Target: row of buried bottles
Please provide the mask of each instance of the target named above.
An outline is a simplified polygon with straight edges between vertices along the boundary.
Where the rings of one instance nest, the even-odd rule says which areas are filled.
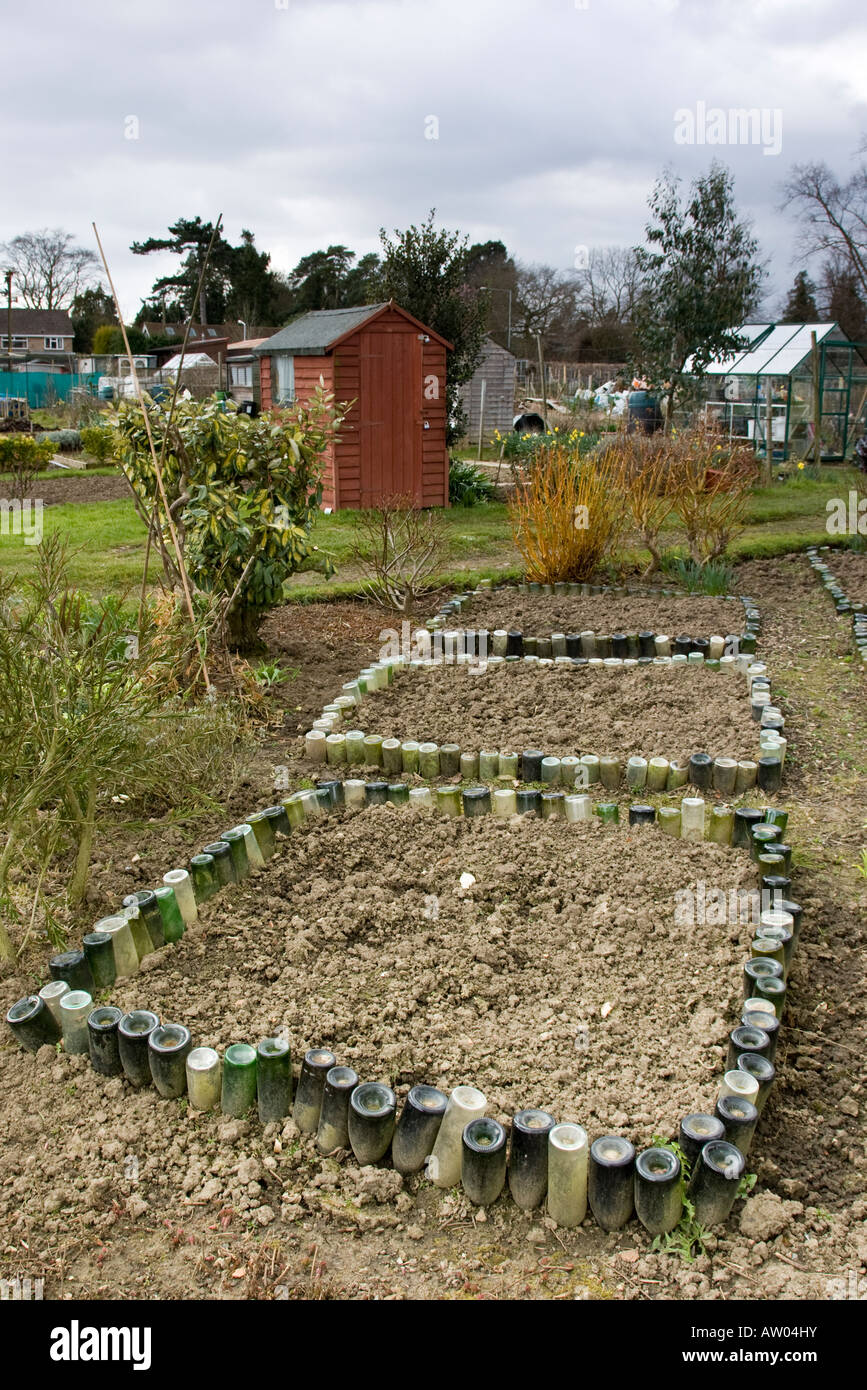
[[[445,628],[430,632],[419,628],[413,635],[413,652],[417,653],[414,661],[439,663],[463,656],[484,660],[529,657],[541,660],[571,659],[582,665],[594,660],[616,660],[643,664],[662,659],[678,659],[718,664],[727,657],[726,666],[738,655],[750,656],[756,649],[756,633],[713,635],[706,638],[683,634],[673,637],[651,631],[606,633],[587,630],[577,633],[553,632],[548,636],[529,636],[516,629],[480,629]]]
[[[475,1086],[457,1086],[450,1096],[430,1085],[412,1087],[398,1119],[396,1093],[382,1082],[361,1083],[354,1069],[338,1064],[334,1053],[320,1047],[306,1052],[294,1092],[289,1041],[282,1037],[264,1038],[256,1048],[246,1043],[231,1044],[222,1059],[213,1047],[193,1047],[189,1029],[141,1008],[125,1014],[111,1004],[96,1007],[82,990],[60,996],[64,1041],[69,1052],[89,1053],[93,1069],[104,1076],[122,1075],[135,1087],[152,1084],[166,1100],[187,1094],[193,1108],[242,1118],[256,1104],[261,1124],[280,1123],[291,1115],[300,1132],[313,1135],[323,1155],[350,1150],[360,1166],[381,1163],[390,1152],[391,1165],[405,1177],[422,1172],[441,1189],[461,1185],[472,1204],[485,1207],[499,1198],[507,1183],[516,1205],[530,1211],[546,1203],[548,1214],[562,1227],[576,1226],[585,1219],[588,1203],[597,1222],[606,1230],[620,1229],[635,1212],[650,1235],[667,1233],[679,1222],[686,1183],[698,1220],[709,1227],[725,1220],[735,1199],[760,1110],[774,1080],[773,1051],[775,1036],[753,1020],[766,1018],[761,1009],[745,1009],[745,1023],[731,1033],[728,1069],[724,1076],[714,1114],[693,1113],[682,1120],[677,1140],[687,1168],[673,1149],[653,1146],[637,1154],[631,1142],[622,1136],[604,1135],[589,1146],[586,1131],[575,1123],[558,1124],[550,1113],[529,1108],[513,1116],[510,1146],[506,1126],[485,1114],[488,1099]],[[44,1018],[14,1024],[28,1046],[52,1041]]]
[[[670,793],[690,783],[700,790],[713,790],[724,796],[733,796],[757,788],[773,795],[781,785],[785,741],[776,736],[772,743],[762,741],[758,760],[740,760],[695,752],[684,765],[661,757],[583,755],[554,756],[539,750],[524,750],[523,754],[482,750],[478,753],[463,751],[459,745],[440,745],[365,734],[362,730],[349,730],[345,733],[312,730],[305,735],[305,755],[312,763],[325,763],[336,770],[379,766],[388,777],[415,776],[429,780],[460,775],[465,780],[491,782],[502,779],[577,788],[599,784],[614,791],[625,782],[628,789]]]
[[[517,586],[517,591],[523,594],[563,597],[587,596],[605,594],[611,597],[634,596],[664,598],[687,597],[686,591],[667,588],[649,591],[643,586],[607,586],[565,581],[547,584],[532,581]],[[436,617],[428,625],[434,629],[452,620],[455,615],[477,607],[484,611],[484,602],[492,587],[491,581],[481,581],[476,590],[454,595],[444,602]],[[745,624],[743,637],[754,640],[760,631],[761,623],[760,613],[752,597],[725,595],[724,599],[732,600],[739,598],[745,610]],[[633,640],[653,638],[655,634],[645,631],[616,635]],[[498,586],[499,597],[509,592],[512,586]],[[677,642],[692,641],[692,638],[678,637]],[[477,603],[481,596],[482,604]]]
[[[410,787],[407,783],[357,779],[318,779],[316,789],[298,794],[305,817],[314,816],[343,807],[358,809],[372,805],[405,805],[434,809],[449,816],[470,818],[490,814],[499,817],[535,813],[543,819],[561,818],[573,823],[597,820],[606,825],[620,824],[622,807],[615,801],[595,801],[587,794],[529,788],[480,787]],[[759,886],[781,894],[789,888],[792,846],[783,839],[788,813],[774,808],[736,807],[709,804],[701,797],[684,797],[677,806],[632,803],[626,808],[629,826],[656,824],[663,833],[693,841],[703,840],[748,849],[762,876],[775,879]]]
[[[606,825],[619,822],[620,808],[617,802],[593,803],[590,797],[528,789],[448,788],[410,788],[404,784],[335,780],[320,782],[316,789],[293,793],[283,804],[260,811],[191,858],[189,869],[169,871],[157,890],[140,890],[126,897],[120,913],[102,920],[84,937],[82,948],[61,953],[49,961],[50,981],[37,993],[16,1001],[7,1013],[7,1023],[25,1047],[44,1024],[49,1034],[35,1045],[60,1037],[49,1007],[60,1009],[64,993],[83,993],[87,998],[112,986],[117,979],[135,975],[144,956],[181,938],[187,925],[197,920],[198,908],[223,888],[261,870],[276,851],[278,837],[345,804],[424,803],[452,815],[511,814],[531,812],[574,820],[597,818]],[[790,889],[791,846],[783,840],[788,818],[787,812],[774,808],[712,806],[706,823],[706,805],[702,798],[684,798],[679,808],[633,805],[628,808],[629,825],[657,823],[664,832],[690,839],[704,839],[748,848],[757,868],[758,888],[791,918],[796,933],[800,921],[801,907],[786,896]]]
[[[837,615],[851,614],[854,639],[862,661],[867,665],[867,614],[862,603],[850,601],[837,581],[830,568],[819,556],[818,551],[807,551],[812,570],[817,573],[824,588],[834,602]],[[821,551],[828,551],[828,547],[823,547]]]

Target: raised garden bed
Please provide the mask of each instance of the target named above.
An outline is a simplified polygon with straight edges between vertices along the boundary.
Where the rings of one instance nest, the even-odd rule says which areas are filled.
[[[543,670],[531,663],[505,663],[481,669],[471,664],[405,670],[392,686],[370,693],[358,716],[365,719],[367,728],[400,739],[433,740],[470,750],[543,748],[554,755],[615,752],[620,755],[663,756],[685,762],[696,751],[739,758],[753,757],[758,749],[758,727],[751,719],[744,678],[736,673],[675,666],[616,669],[554,665]]]
[[[488,629],[517,629],[530,636],[547,636],[553,632],[571,633],[591,630],[600,634],[649,630],[673,635],[685,633],[707,638],[711,635],[741,632],[745,610],[740,599],[683,595],[679,597],[643,592],[631,594],[604,593],[583,595],[533,594],[519,588],[502,586],[475,594],[463,620]]]
[[[453,630],[461,623],[462,649],[516,655],[648,658],[692,651],[716,658],[724,654],[755,653],[761,618],[752,597],[700,598],[675,589],[648,590],[645,586],[610,586],[575,583],[501,585],[495,588],[488,579],[472,590],[450,597],[427,626],[433,630]],[[464,628],[472,623],[476,629],[467,643]],[[481,627],[485,641],[480,645],[476,633]],[[714,618],[720,626],[703,630]],[[672,619],[669,631],[660,618]]]
[[[197,905],[185,872],[172,871],[173,891],[162,919],[174,943],[152,951],[142,918],[130,924],[144,949],[121,949],[122,927],[111,944],[119,977],[104,993],[119,1012],[148,1009],[162,1018],[164,1033],[180,1035],[177,1018],[195,1030],[195,1046],[218,1048],[263,1034],[290,1039],[294,1048],[331,1048],[341,1066],[352,1062],[361,1079],[407,1089],[417,1082],[484,1087],[487,1109],[508,1118],[528,1105],[549,1107],[562,1121],[572,1116],[591,1132],[628,1129],[640,1146],[675,1130],[684,1113],[713,1107],[726,1057],[726,1035],[737,1022],[744,984],[739,961],[755,930],[748,915],[734,933],[730,915],[685,922],[676,909],[676,896],[700,879],[727,897],[739,888],[757,887],[758,867],[743,853],[702,839],[705,806],[692,799],[692,829],[676,840],[647,826],[568,825],[557,819],[542,828],[534,817],[454,821],[418,808],[375,807],[322,820],[329,792],[288,797],[284,810],[233,831],[240,887],[214,899],[214,862],[195,864],[212,885]],[[249,879],[241,841],[264,872]],[[265,1116],[259,1118],[283,1124],[290,1099]],[[287,853],[268,864],[291,824]],[[179,1086],[161,1094],[178,1098],[186,1088],[182,1064]],[[83,1023],[89,1003],[86,993],[79,1003]],[[206,1106],[219,1105],[219,1085]]]
[[[863,664],[867,667],[867,555],[842,553],[826,547],[807,551],[811,567],[834,603],[838,616],[851,618],[854,642]]]

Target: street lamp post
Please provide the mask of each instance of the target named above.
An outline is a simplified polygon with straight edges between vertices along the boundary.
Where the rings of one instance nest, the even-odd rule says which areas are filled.
[[[512,292],[511,288],[505,287],[489,287],[483,285],[479,287],[482,291],[506,293],[508,296],[508,311],[507,334],[507,347],[510,351],[511,337],[512,315]]]
[[[14,273],[11,268],[7,268],[4,273],[6,282],[7,298],[7,346],[8,370],[11,376],[12,370],[12,350],[13,346],[12,337],[12,282]],[[11,382],[10,384],[10,394],[11,392]]]

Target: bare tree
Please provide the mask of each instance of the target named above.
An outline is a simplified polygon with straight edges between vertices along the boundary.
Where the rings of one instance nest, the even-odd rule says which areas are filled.
[[[862,160],[847,181],[841,182],[825,162],[795,165],[785,186],[783,208],[793,207],[801,216],[800,244],[805,254],[825,254],[838,263],[841,256],[849,264],[858,281],[862,294],[867,295],[867,164]],[[858,155],[867,154],[867,139],[859,146]]]
[[[419,597],[434,587],[434,576],[448,554],[448,540],[442,512],[434,509],[422,510],[415,507],[411,496],[398,495],[384,498],[377,507],[357,513],[352,555],[361,570],[363,591],[379,605],[411,614]]]
[[[551,350],[556,350],[574,336],[578,311],[578,285],[574,274],[543,264],[518,264],[517,271],[516,336],[521,339],[527,352],[532,351],[536,335],[541,334]]]
[[[13,271],[20,297],[27,307],[54,310],[67,308],[81,290],[98,279],[96,252],[75,245],[71,234],[57,228],[22,233],[0,247],[3,263]]]
[[[581,309],[592,325],[608,322],[627,324],[631,322],[641,280],[641,276],[634,249],[626,246],[611,245],[595,247],[590,251],[586,268],[578,272],[578,281]]]

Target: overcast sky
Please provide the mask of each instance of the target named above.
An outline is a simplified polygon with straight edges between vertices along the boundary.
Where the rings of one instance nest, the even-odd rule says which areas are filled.
[[[3,198],[0,202],[0,240],[42,226],[61,226],[92,246],[91,220],[98,224],[127,318],[171,257],[133,257],[129,242],[161,233],[177,216],[223,217],[230,241],[246,226],[284,271],[311,250],[339,241],[359,252],[378,249],[378,227],[403,228],[436,206],[439,222],[469,233],[472,240],[502,239],[516,257],[571,269],[576,248],[640,240],[652,181],[666,164],[689,180],[717,155],[733,168],[738,205],[752,218],[777,289],[785,290],[796,270],[793,220],[777,211],[780,184],[794,163],[824,157],[844,175],[867,124],[867,9],[862,0],[756,0],[726,5],[704,0],[283,0],[31,0],[6,9],[2,87]],[[675,111],[698,112],[704,108],[765,108],[764,144],[677,144]]]

